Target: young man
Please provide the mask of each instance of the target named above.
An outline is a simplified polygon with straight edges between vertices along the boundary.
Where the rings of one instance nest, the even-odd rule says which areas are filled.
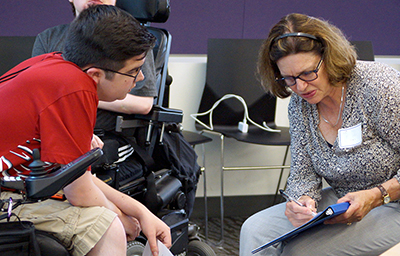
[[[95,121],[98,100],[107,101],[122,100],[137,82],[144,79],[141,69],[147,55],[154,43],[154,37],[131,16],[115,7],[106,5],[88,7],[71,23],[63,54],[53,53],[37,56],[18,65],[0,78],[0,100],[2,104],[0,111],[0,141],[0,170],[3,175],[25,175],[24,168],[32,158],[31,153],[34,148],[40,148],[42,161],[66,164],[89,150]],[[54,233],[74,255],[126,255],[126,239],[133,240],[141,229],[148,239],[153,255],[158,255],[156,237],[167,246],[172,245],[169,227],[138,202],[126,195],[115,190],[96,178],[88,171],[81,177],[66,187],[64,191],[68,201],[56,201],[50,199],[40,203],[23,205],[17,208],[15,212],[21,219],[32,221],[38,229]],[[2,192],[1,198],[18,197],[16,193]]]
[[[100,101],[98,106],[97,119],[95,128],[103,130],[104,135],[101,139],[110,140],[108,139],[117,140],[119,144],[119,155],[121,156],[116,162],[119,166],[120,174],[124,173],[132,180],[142,176],[142,170],[135,165],[136,161],[131,156],[133,152],[133,148],[120,136],[109,132],[115,130],[117,116],[122,114],[148,114],[152,107],[154,99],[157,95],[155,70],[153,56],[153,52],[149,51],[146,59],[142,68],[145,79],[141,81],[137,81],[137,84],[124,99],[110,102]],[[62,51],[65,44],[66,35],[70,24],[64,24],[49,28],[37,35],[33,48],[32,56],[37,56],[46,53],[58,51]],[[102,4],[115,6],[117,0],[69,0],[73,12],[76,17],[85,9],[92,5]],[[102,142],[98,140],[94,135],[93,145],[97,146],[101,146]]]

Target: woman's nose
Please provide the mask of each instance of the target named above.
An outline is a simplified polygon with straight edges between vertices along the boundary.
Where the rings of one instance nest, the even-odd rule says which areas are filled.
[[[298,91],[303,91],[307,88],[308,84],[309,83],[300,79],[297,79],[296,84],[297,85],[295,85]]]

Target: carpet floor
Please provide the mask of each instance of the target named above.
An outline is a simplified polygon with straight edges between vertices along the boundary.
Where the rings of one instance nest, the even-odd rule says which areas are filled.
[[[203,239],[202,240],[207,242],[213,249],[217,256],[239,256],[239,243],[240,227],[247,217],[236,217],[228,217],[224,218],[224,238],[221,242],[221,226],[220,224],[221,222],[219,217],[211,218],[208,221],[208,240],[206,240],[205,235],[205,218],[197,218],[191,219],[191,222],[197,224],[200,228],[198,236]]]

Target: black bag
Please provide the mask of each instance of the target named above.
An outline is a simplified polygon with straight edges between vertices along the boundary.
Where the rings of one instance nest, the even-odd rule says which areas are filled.
[[[145,142],[140,140],[146,137],[143,129],[136,129],[135,141],[127,139],[129,142],[135,148],[136,152],[133,157],[136,157],[136,161],[146,165],[146,170],[155,171],[163,169],[167,169],[171,170],[171,175],[179,179],[182,184],[182,189],[186,196],[186,205],[184,208],[189,218],[193,210],[198,181],[200,174],[200,167],[197,163],[197,154],[191,145],[184,139],[183,135],[178,126],[174,123],[165,124],[165,131],[163,134],[162,143],[157,142],[154,146],[153,154],[150,157],[143,149],[139,153],[139,148],[145,148]],[[156,141],[160,141],[158,137]]]
[[[187,203],[185,209],[188,217],[191,215],[194,205],[196,191],[200,173],[200,167],[197,163],[197,155],[192,147],[184,138],[180,131],[171,131],[169,132],[165,132],[163,138],[163,143],[156,145],[153,155],[154,162],[160,169],[164,168],[171,169],[172,175],[178,178],[182,183],[184,192],[187,198]]]
[[[5,256],[40,256],[40,250],[36,238],[35,233],[35,229],[33,223],[26,221],[19,222],[5,222],[0,223],[0,255]]]
[[[157,171],[163,169],[171,169],[171,175],[177,178],[181,181],[187,202],[185,208],[186,213],[190,216],[192,212],[194,204],[196,191],[200,173],[200,167],[197,163],[197,155],[195,151],[185,139],[174,123],[166,125],[164,136],[161,144],[157,142],[154,146],[154,153],[150,156],[145,149],[146,145],[144,138],[146,138],[145,132],[146,128],[136,128],[132,138],[125,137],[121,134],[110,132],[106,132],[102,139],[104,139],[105,147],[113,140],[121,145],[131,144],[136,152],[124,162],[119,165],[118,170],[108,169],[102,172],[96,171],[99,176],[114,181],[109,184],[117,189],[127,183],[144,175],[143,170]],[[108,152],[114,150],[104,150],[105,154],[104,159],[112,159],[114,156],[108,156]],[[118,171],[118,175],[114,172]]]

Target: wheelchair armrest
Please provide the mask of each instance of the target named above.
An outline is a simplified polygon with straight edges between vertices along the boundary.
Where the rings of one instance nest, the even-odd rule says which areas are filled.
[[[158,105],[153,105],[152,110],[146,115],[135,114],[131,115],[118,116],[116,123],[116,128],[115,128],[117,132],[121,132],[123,128],[129,128],[136,127],[141,124],[141,121],[167,122],[181,123],[183,119],[183,111],[175,109],[163,107]]]
[[[86,153],[73,161],[51,173],[39,176],[30,176],[25,179],[25,185],[27,198],[31,200],[39,200],[46,199],[57,193],[61,189],[62,189],[69,184],[84,174],[89,166],[99,158],[103,153],[100,148],[96,148]]]
[[[135,118],[145,120],[150,120],[160,122],[170,122],[181,123],[183,119],[183,112],[184,111],[175,109],[163,107],[158,105],[154,105],[151,111],[146,115],[135,115]]]

